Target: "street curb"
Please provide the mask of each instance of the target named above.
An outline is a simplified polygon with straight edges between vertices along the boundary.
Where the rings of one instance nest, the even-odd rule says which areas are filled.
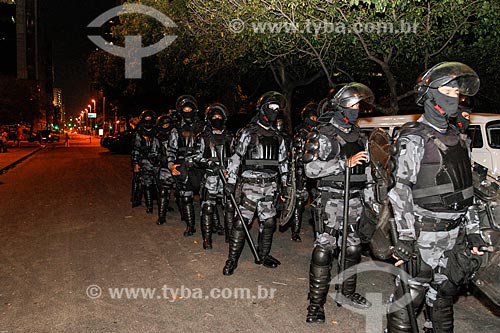
[[[43,146],[36,149],[35,150],[19,159],[3,168],[0,169],[0,175],[5,173],[9,170],[14,167],[18,164],[25,160],[33,155],[46,147],[47,146]]]

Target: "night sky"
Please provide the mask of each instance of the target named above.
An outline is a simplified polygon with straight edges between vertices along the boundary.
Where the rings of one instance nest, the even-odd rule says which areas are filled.
[[[92,31],[85,27],[95,18],[107,10],[116,6],[117,0],[86,0],[82,1],[72,0],[43,0],[42,25],[46,30],[53,45],[53,57],[55,76],[55,82],[54,86],[63,89],[63,101],[68,115],[76,115],[88,104],[95,93],[91,88],[88,74],[87,59],[91,51],[97,47],[86,37]]]

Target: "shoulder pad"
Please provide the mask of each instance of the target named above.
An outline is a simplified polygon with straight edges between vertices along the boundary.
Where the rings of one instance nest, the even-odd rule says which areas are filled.
[[[423,128],[423,124],[420,122],[409,122],[407,123],[406,123],[401,127],[406,128]]]
[[[302,158],[302,159],[304,163],[308,163],[317,159],[319,155],[319,143],[320,133],[315,129],[310,132],[307,137],[304,147],[304,152]]]
[[[318,130],[316,129],[314,129],[310,132],[309,132],[306,138],[306,141],[313,140],[319,140],[320,134]]]

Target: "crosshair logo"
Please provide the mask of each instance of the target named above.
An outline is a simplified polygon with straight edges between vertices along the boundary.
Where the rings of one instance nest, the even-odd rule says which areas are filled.
[[[88,38],[101,49],[113,55],[125,58],[125,78],[130,79],[140,79],[142,76],[142,59],[151,56],[160,52],[173,43],[177,36],[173,35],[167,35],[158,42],[146,47],[142,47],[142,37],[137,35],[129,36],[125,36],[125,47],[122,47],[109,44],[105,39],[100,36],[94,35],[89,35]],[[102,14],[91,22],[87,27],[90,28],[98,28],[114,17],[126,14],[143,14],[154,18],[167,28],[174,28],[178,26],[168,17],[154,8],[139,4],[123,4],[125,5],[115,7]]]

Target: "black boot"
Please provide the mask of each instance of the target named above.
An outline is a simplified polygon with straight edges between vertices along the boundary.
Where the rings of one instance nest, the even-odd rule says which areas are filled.
[[[192,236],[195,232],[195,215],[193,202],[193,198],[185,196],[181,198],[182,207],[184,211],[186,222],[186,230],[184,231],[184,235],[185,237]]]
[[[235,212],[235,208],[234,206],[230,200],[228,200],[228,201],[224,208],[224,219],[225,243],[229,243],[230,238],[232,230],[233,223]]]
[[[178,191],[175,191],[175,202],[179,212],[181,220],[181,223],[186,224],[185,212],[183,206],[181,202],[181,197]]]
[[[453,297],[450,296],[446,297],[440,296],[438,295],[437,299],[433,303],[431,314],[431,318],[433,330],[429,332],[438,333],[452,333],[454,329],[454,322],[453,301]]]
[[[323,323],[325,320],[324,306],[329,289],[332,255],[331,251],[316,246],[313,251],[310,267],[309,280],[309,291],[308,298],[310,303],[307,309],[308,311],[306,319],[306,323]]]
[[[203,241],[203,249],[212,249],[212,227],[214,211],[214,206],[212,205],[205,204],[202,209],[201,218],[200,225],[201,223],[201,229]]]
[[[237,267],[237,264],[245,243],[245,234],[242,223],[244,223],[238,219],[238,220],[234,222],[231,234],[229,245],[229,251],[228,258],[223,269],[223,275],[232,275]]]
[[[159,192],[158,205],[158,218],[157,225],[161,225],[166,223],[166,217],[169,201],[169,197],[170,193],[167,189],[162,187]]]
[[[301,242],[300,233],[304,208],[304,201],[301,199],[297,199],[296,205],[292,216],[291,227],[291,234],[292,232],[291,239],[292,241]]]
[[[356,308],[365,309],[371,306],[371,303],[358,293],[355,292],[357,279],[357,275],[355,271],[354,273],[348,273],[349,277],[343,281],[341,289],[341,293],[337,293],[336,301],[339,306],[343,304],[348,304]],[[361,245],[356,246],[348,246],[345,253],[346,257],[345,266],[345,270],[348,271],[352,267],[360,263],[361,259]],[[340,255],[344,255],[343,253]]]
[[[264,221],[264,226],[263,230],[259,234],[258,243],[259,251],[259,255],[261,262],[265,267],[271,268],[275,268],[282,263],[277,259],[269,255],[271,249],[274,230],[276,226],[276,222],[274,218],[271,218]]]
[[[153,203],[152,190],[152,186],[150,185],[148,185],[144,187],[144,193],[146,208],[147,208],[146,213],[148,214],[152,214],[153,212]]]
[[[141,185],[139,173],[134,173],[133,177],[132,186],[131,200],[132,204],[132,208],[138,207],[142,205],[142,185]]]

